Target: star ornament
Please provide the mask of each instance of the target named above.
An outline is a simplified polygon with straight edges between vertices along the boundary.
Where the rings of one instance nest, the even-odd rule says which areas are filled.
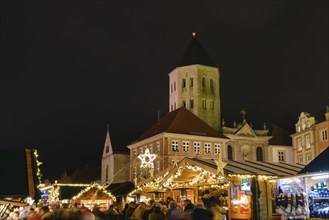
[[[220,174],[223,176],[224,176],[224,167],[228,164],[224,162],[223,162],[221,158],[220,156],[218,160],[214,160],[217,166],[217,175]]]
[[[156,156],[156,154],[151,154],[149,150],[150,149],[146,149],[144,154],[142,154],[138,155],[138,159],[142,160],[141,161],[141,168],[145,168],[147,167],[153,169],[154,167],[154,165],[153,161],[155,160]]]

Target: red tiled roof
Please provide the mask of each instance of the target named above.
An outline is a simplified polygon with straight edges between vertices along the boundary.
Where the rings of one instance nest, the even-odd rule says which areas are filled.
[[[182,107],[174,111],[167,113],[162,119],[158,121],[140,137],[135,141],[140,141],[164,132],[171,133],[184,134],[204,136],[213,137],[224,138],[228,138],[217,131],[210,126],[187,109]]]

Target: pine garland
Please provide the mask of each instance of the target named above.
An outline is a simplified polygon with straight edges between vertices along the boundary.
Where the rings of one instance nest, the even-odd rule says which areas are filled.
[[[260,207],[259,200],[261,192],[259,188],[259,184],[256,176],[252,180],[251,184],[252,200],[252,219],[255,220],[259,220],[260,218]]]

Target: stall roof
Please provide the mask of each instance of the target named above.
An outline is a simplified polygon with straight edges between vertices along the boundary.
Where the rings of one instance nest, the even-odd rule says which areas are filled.
[[[133,183],[130,181],[125,181],[127,182],[118,183],[114,183],[109,185],[106,189],[107,190],[111,192],[111,194],[117,197],[121,196],[126,195],[131,192],[135,189],[134,183]]]
[[[227,164],[224,169],[225,172],[229,174],[253,175],[278,176],[296,175],[304,166],[299,164],[290,164],[279,162],[273,163],[261,161],[243,161],[223,160]],[[190,160],[207,165],[215,168],[217,167],[213,159],[202,159],[194,158]]]
[[[299,174],[313,172],[320,172],[329,171],[329,147],[326,148],[326,149],[315,158],[299,172],[298,172]]]

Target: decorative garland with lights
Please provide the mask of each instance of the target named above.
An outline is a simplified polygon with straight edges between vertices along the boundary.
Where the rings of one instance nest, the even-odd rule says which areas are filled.
[[[109,196],[114,202],[116,201],[116,197],[114,197],[111,193],[107,191],[101,186],[97,183],[92,183],[92,184],[87,187],[87,188],[83,190],[78,194],[77,195],[72,197],[73,200],[76,200],[77,199],[92,188],[98,188],[96,189],[101,190],[101,192]]]
[[[166,187],[170,189],[177,188],[183,188],[192,186],[196,184],[197,183],[221,182],[228,183],[225,179],[225,177],[216,175],[197,166],[191,165],[187,163],[184,163],[183,165],[179,167],[177,172],[169,177],[166,183],[162,184]],[[196,173],[200,173],[197,175],[190,181],[182,183],[173,183],[174,179],[180,176],[181,176],[182,172],[184,169],[188,169],[193,171]]]
[[[39,162],[38,157],[38,153],[36,149],[32,149],[30,152],[31,154],[32,172],[37,174],[35,175],[33,175],[34,188],[36,189],[34,198],[37,202],[41,197],[41,194],[38,187],[41,184],[42,180],[42,174],[40,168],[41,162]]]

